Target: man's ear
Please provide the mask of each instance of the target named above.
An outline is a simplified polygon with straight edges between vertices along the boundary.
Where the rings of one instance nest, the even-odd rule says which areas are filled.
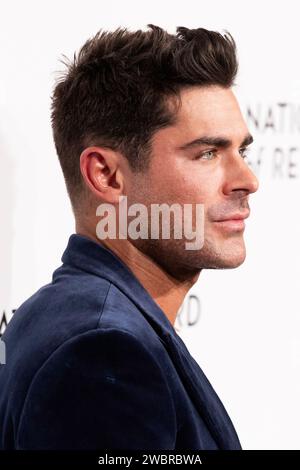
[[[119,200],[119,196],[124,195],[124,176],[121,169],[120,160],[122,157],[119,153],[107,148],[99,147],[89,147],[84,149],[80,156],[80,169],[85,183],[95,196],[110,203],[117,203]]]

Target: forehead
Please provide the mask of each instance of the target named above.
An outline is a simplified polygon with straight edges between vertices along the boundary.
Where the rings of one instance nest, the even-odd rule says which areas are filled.
[[[186,89],[181,92],[181,106],[178,112],[176,127],[182,130],[185,128],[190,131],[207,135],[219,133],[224,135],[230,133],[240,131],[244,133],[248,130],[244,120],[237,100],[232,89],[223,88],[218,86],[212,86],[210,87],[193,87]]]
[[[158,131],[155,140],[158,142],[167,139],[169,144],[174,143],[178,144],[204,135],[221,136],[229,138],[233,141],[242,139],[248,133],[248,129],[243,117],[237,100],[232,90],[216,86],[209,87],[191,87],[186,89],[181,92],[181,106],[177,114],[177,120],[175,125]]]

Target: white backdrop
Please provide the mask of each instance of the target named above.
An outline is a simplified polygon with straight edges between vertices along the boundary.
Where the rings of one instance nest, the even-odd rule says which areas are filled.
[[[96,0],[74,1],[1,1],[0,20],[0,241],[0,319],[3,329],[13,310],[42,285],[50,281],[53,270],[61,263],[60,258],[70,234],[75,231],[73,219],[52,138],[50,122],[50,96],[57,72],[63,68],[58,60],[64,52],[68,57],[99,29],[113,29],[119,26],[145,29],[148,23],[153,23],[175,32],[175,26],[200,27],[231,32],[237,42],[240,64],[240,70],[236,92],[256,142],[251,153],[251,162],[260,180],[260,190],[250,199],[252,212],[245,234],[247,245],[247,260],[239,269],[227,271],[204,271],[186,299],[179,317],[181,327],[180,334],[221,397],[237,429],[244,449],[300,449],[300,435],[298,427],[300,420],[300,297],[299,293],[300,263],[300,228],[298,204],[300,200],[299,169],[300,101],[300,65],[298,50],[300,36],[296,1],[265,2],[209,1],[156,1],[141,3],[135,0],[105,2]]]

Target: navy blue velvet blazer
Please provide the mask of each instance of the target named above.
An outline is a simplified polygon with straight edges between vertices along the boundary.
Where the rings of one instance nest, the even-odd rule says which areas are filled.
[[[42,287],[17,309],[2,338],[6,345],[6,364],[0,366],[0,449],[173,449],[240,449],[240,443],[231,421],[220,400],[202,371],[163,312],[126,265],[112,252],[89,238],[72,233],[62,257],[63,264],[54,271],[52,282]]]

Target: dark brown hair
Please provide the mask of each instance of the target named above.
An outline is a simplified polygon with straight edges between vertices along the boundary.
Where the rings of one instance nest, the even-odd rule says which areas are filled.
[[[130,31],[126,28],[119,28],[114,31],[100,31],[86,42],[72,61],[64,61],[67,70],[56,84],[52,98],[52,125],[55,144],[69,195],[74,206],[80,197],[83,186],[79,163],[79,157],[83,149],[91,145],[101,145],[121,152],[128,160],[133,171],[141,171],[147,168],[151,151],[151,138],[156,130],[175,123],[180,100],[179,92],[185,87],[196,85],[201,86],[217,85],[230,88],[234,83],[238,67],[235,42],[229,33],[222,34],[201,28],[191,29],[184,27],[176,27],[176,34],[170,34],[161,28],[152,24],[148,24],[149,30]],[[174,102],[175,107],[169,105]]]

